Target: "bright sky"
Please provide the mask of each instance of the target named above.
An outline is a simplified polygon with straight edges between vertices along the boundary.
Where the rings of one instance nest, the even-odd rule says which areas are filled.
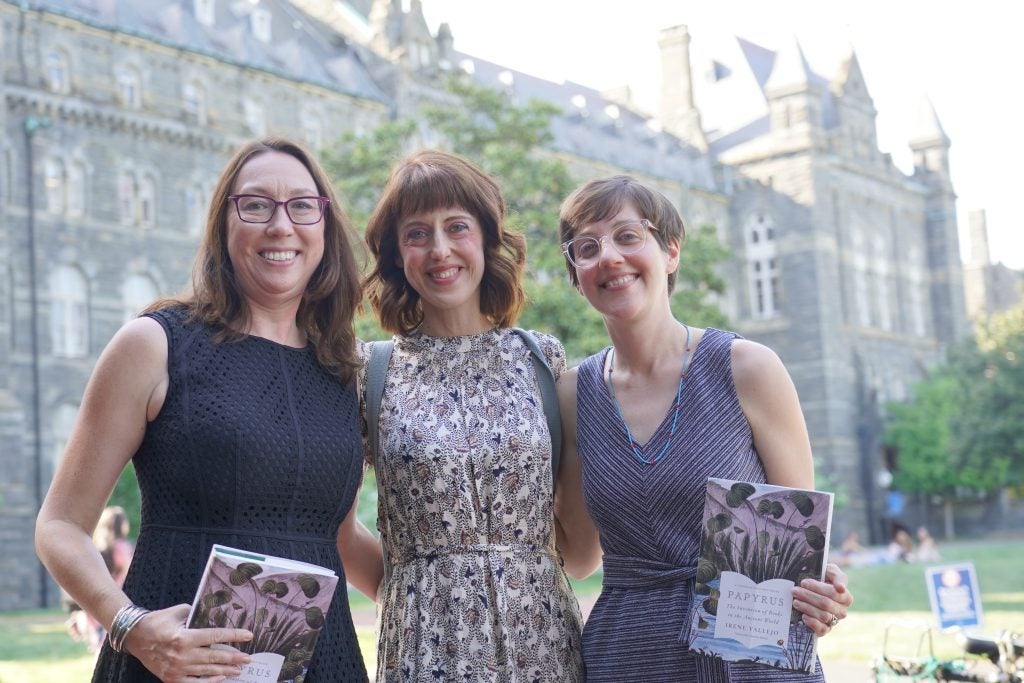
[[[1024,159],[1024,136],[1020,132],[1024,93],[1016,2],[1002,0],[849,0],[843,3],[818,0],[423,0],[424,14],[433,32],[443,20],[451,26],[457,50],[553,81],[571,80],[599,90],[629,84],[637,102],[650,111],[656,111],[660,84],[660,60],[657,41],[659,29],[686,23],[695,42],[704,34],[729,32],[774,50],[796,35],[812,68],[830,78],[850,43],[854,46],[876,109],[879,145],[906,173],[912,169],[908,142],[922,96],[928,95],[951,142],[951,166],[958,202],[962,257],[966,258],[967,211],[986,209],[992,260],[1024,269],[1024,221],[1018,208]]]

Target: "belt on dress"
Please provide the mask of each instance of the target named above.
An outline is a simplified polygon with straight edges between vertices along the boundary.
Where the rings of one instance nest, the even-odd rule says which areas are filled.
[[[655,560],[630,556],[614,555],[606,553],[603,557],[603,585],[610,587],[644,588],[687,581],[694,578],[696,574],[696,566],[678,566]]]
[[[424,547],[416,547],[409,549],[404,549],[396,555],[394,560],[396,564],[405,564],[418,559],[434,559],[440,557],[467,555],[511,554],[536,556],[546,555],[555,561],[554,556],[550,550],[544,547],[533,544],[492,544],[482,543]]]
[[[603,555],[603,587],[647,588],[684,582],[696,578],[696,566],[679,566],[651,559],[629,556],[607,554]],[[729,683],[729,668],[722,660],[696,653],[693,653],[696,666],[697,680],[703,683]],[[685,646],[689,644],[689,607],[680,605],[680,609],[686,609],[688,614],[678,638],[679,642]],[[691,605],[693,600],[691,593]]]

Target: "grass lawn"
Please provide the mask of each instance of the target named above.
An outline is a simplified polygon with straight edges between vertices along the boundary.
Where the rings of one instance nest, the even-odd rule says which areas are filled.
[[[852,568],[847,571],[856,601],[850,616],[830,635],[819,641],[818,651],[823,661],[863,665],[881,653],[887,625],[897,623],[906,625],[890,628],[889,654],[910,656],[915,653],[921,631],[913,629],[910,624],[929,626],[933,624],[924,577],[924,565],[903,564]],[[82,644],[71,641],[63,630],[64,615],[56,610],[0,614],[0,683],[77,683],[90,680],[93,659]],[[985,631],[993,634],[1002,628],[1024,633],[1024,543],[1023,539],[952,543],[939,545],[943,563],[971,561],[975,566],[982,595]],[[370,667],[375,664],[376,645],[373,627],[357,627],[361,649]],[[935,654],[940,657],[955,657],[957,648],[951,636],[935,633],[934,638]],[[572,583],[579,596],[592,596],[600,590],[600,576]],[[371,602],[354,592],[351,600],[353,611],[372,610]]]
[[[924,575],[925,564],[899,564],[849,568],[850,586],[856,600],[850,615],[827,637],[819,640],[818,651],[822,660],[865,662],[882,653],[886,628],[890,623],[888,654],[911,656],[915,654],[922,628],[934,626]],[[984,631],[993,635],[1003,628],[1024,634],[1024,539],[944,543],[939,548],[943,558],[937,564],[973,562],[981,591]],[[936,656],[941,658],[955,657],[959,651],[952,636],[935,632],[933,639]]]

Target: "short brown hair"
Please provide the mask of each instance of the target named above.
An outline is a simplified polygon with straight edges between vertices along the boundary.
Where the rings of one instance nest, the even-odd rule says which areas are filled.
[[[317,359],[323,367],[346,383],[352,381],[359,364],[355,349],[354,314],[361,300],[359,268],[353,249],[358,242],[350,220],[342,210],[327,176],[313,156],[298,143],[284,138],[271,137],[249,142],[240,147],[222,171],[211,197],[205,230],[193,267],[191,292],[181,298],[160,300],[146,310],[152,310],[169,305],[182,305],[190,312],[190,319],[218,327],[217,342],[229,342],[243,339],[249,323],[249,310],[238,288],[227,248],[227,220],[230,194],[241,170],[250,159],[270,151],[293,156],[309,171],[320,194],[331,200],[324,215],[324,253],[321,261],[308,282],[296,316],[296,323],[315,347]]]
[[[506,327],[515,323],[525,303],[525,292],[521,282],[526,260],[526,242],[522,234],[507,229],[505,225],[505,203],[498,185],[493,179],[467,160],[454,154],[433,150],[424,150],[412,154],[395,166],[366,228],[365,240],[376,263],[363,282],[369,300],[383,329],[393,333],[408,334],[422,322],[423,314],[419,293],[410,285],[399,263],[397,231],[400,220],[410,215],[445,208],[458,207],[472,214],[483,229],[485,270],[480,287],[481,312],[498,327]]]
[[[560,211],[559,242],[563,243],[573,238],[582,226],[608,219],[620,211],[625,204],[630,204],[657,228],[653,233],[662,250],[666,250],[669,243],[674,241],[681,245],[685,239],[685,227],[682,217],[671,201],[660,192],[647,186],[628,175],[617,175],[602,179],[589,181],[572,192],[563,202]],[[575,269],[567,258],[565,263],[572,286],[579,286]],[[672,293],[676,280],[676,272],[668,273],[668,292]]]

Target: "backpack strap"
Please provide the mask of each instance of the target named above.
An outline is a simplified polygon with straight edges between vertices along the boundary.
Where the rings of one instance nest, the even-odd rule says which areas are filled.
[[[379,419],[388,366],[393,348],[393,341],[379,341],[372,344],[371,356],[367,366],[365,396],[366,413],[369,443],[375,469],[377,468],[377,462],[379,454]]]
[[[373,341],[370,359],[367,366],[365,382],[365,403],[369,445],[378,484],[380,484],[379,451],[379,419],[389,363],[393,348],[393,341]],[[391,569],[388,557],[386,545],[381,538],[381,545],[384,568],[384,582],[387,583]]]
[[[531,352],[531,358],[540,390],[543,407],[550,434],[552,450],[552,478],[553,490],[556,485],[560,461],[561,435],[561,424],[559,407],[554,375],[533,335],[521,328],[510,328],[519,335]]]

